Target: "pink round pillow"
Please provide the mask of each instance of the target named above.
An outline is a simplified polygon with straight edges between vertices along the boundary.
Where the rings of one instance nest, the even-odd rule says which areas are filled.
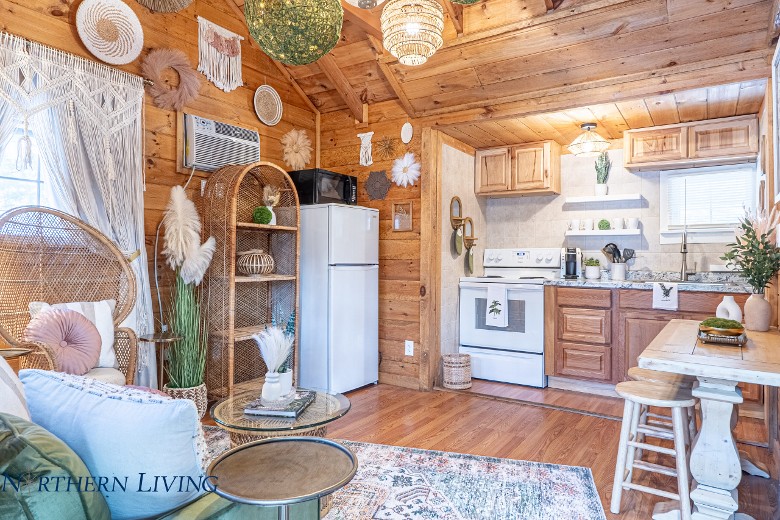
[[[30,322],[23,333],[23,340],[47,344],[53,350],[60,371],[76,375],[84,375],[97,365],[99,359],[102,339],[99,332],[93,323],[76,311],[64,309],[52,309],[40,314]]]

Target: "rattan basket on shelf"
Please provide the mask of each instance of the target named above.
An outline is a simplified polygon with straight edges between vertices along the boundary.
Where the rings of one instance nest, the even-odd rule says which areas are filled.
[[[237,262],[237,268],[239,272],[249,276],[258,276],[273,273],[275,266],[275,262],[272,256],[261,249],[256,249],[237,253],[238,257]]]
[[[442,354],[443,372],[443,386],[446,388],[460,390],[467,389],[472,386],[471,379],[471,362],[469,354],[462,354]]]

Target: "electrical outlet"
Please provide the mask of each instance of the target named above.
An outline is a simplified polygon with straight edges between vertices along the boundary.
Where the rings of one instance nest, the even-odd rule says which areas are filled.
[[[413,356],[414,354],[414,342],[411,340],[406,340],[405,343],[405,356]]]

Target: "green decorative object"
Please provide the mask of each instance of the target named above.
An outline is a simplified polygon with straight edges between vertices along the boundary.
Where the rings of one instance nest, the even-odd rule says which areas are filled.
[[[273,217],[271,210],[264,206],[259,206],[254,209],[253,214],[253,222],[258,224],[262,224],[266,225],[270,223]]]
[[[775,244],[776,227],[780,217],[774,209],[769,215],[763,214],[756,217],[746,217],[740,221],[740,229],[734,243],[728,244],[729,249],[721,259],[726,261],[728,267],[732,267],[741,272],[753,289],[753,293],[764,294],[766,287],[771,283],[780,269],[780,249]]]
[[[600,262],[598,259],[594,258],[589,258],[584,261],[584,265],[587,266],[591,266],[596,267],[600,266]]]
[[[598,229],[601,230],[610,230],[611,226],[609,220],[605,219],[601,219],[598,223]]]
[[[245,16],[250,34],[258,43],[261,49],[273,59],[288,65],[306,65],[314,62],[332,50],[339,40],[343,21],[343,9],[339,0],[247,0],[244,5]]]
[[[606,184],[609,174],[611,167],[611,162],[608,155],[606,151],[603,151],[598,157],[595,162],[595,168],[597,175],[597,184]]]

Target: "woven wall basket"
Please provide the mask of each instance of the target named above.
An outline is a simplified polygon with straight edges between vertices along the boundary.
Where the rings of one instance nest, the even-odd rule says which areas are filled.
[[[445,388],[458,390],[467,389],[472,386],[471,379],[471,362],[469,354],[442,354],[443,372],[443,385]]]
[[[269,126],[274,126],[281,120],[283,112],[283,106],[279,95],[275,89],[268,85],[261,85],[256,91],[254,97],[254,107],[256,114],[260,121]]]
[[[139,4],[140,4],[154,12],[170,13],[179,11],[189,6],[193,0],[137,0]]]
[[[140,21],[130,7],[120,0],[84,0],[79,6],[76,16],[76,25],[79,36],[86,47],[96,58],[113,65],[121,65],[130,63],[138,57],[143,47],[144,36]]]

